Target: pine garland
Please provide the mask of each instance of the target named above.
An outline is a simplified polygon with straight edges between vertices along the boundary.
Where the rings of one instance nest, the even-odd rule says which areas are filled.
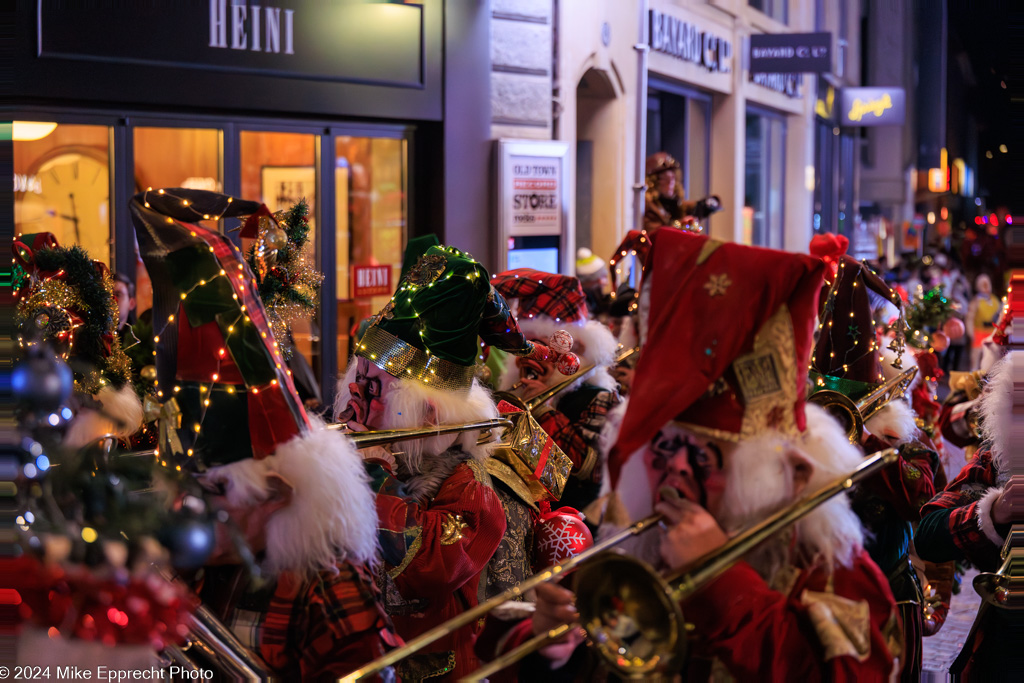
[[[79,363],[75,363],[76,387],[85,393],[95,393],[107,381],[118,389],[130,380],[130,364],[114,334],[118,318],[113,295],[113,282],[108,271],[100,271],[84,249],[74,244],[69,247],[42,248],[35,252],[33,259],[36,272],[48,274],[33,282],[18,307],[18,324],[37,324],[37,316],[45,314],[41,328],[46,339],[67,326],[68,314],[73,313],[82,320],[81,324],[72,330],[70,347],[65,355],[73,355]]]
[[[926,292],[920,289],[906,307],[906,318],[910,331],[907,337],[908,341],[919,348],[929,348],[931,334],[939,330],[947,320],[955,315],[954,303],[944,295],[944,285],[940,285]]]

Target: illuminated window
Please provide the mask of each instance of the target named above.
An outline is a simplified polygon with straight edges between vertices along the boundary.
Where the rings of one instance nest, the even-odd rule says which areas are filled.
[[[62,245],[77,244],[85,248],[93,259],[111,263],[112,237],[110,214],[110,149],[111,129],[106,126],[63,124],[53,124],[19,127],[16,121],[13,146],[14,168],[15,227],[18,234],[52,232]]]

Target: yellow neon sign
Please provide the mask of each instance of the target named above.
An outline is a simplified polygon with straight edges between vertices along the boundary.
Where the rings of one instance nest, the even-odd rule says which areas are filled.
[[[893,107],[892,100],[888,92],[881,97],[873,100],[863,101],[858,98],[853,100],[848,115],[849,121],[861,121],[866,114],[873,114],[876,118],[880,118],[884,111]]]

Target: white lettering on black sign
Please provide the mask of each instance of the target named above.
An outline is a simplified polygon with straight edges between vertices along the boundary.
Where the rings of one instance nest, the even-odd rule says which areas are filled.
[[[701,31],[693,24],[655,10],[650,10],[650,47],[654,50],[703,67],[712,72],[729,73],[732,53],[731,43],[723,38]]]
[[[781,93],[791,98],[797,98],[801,97],[800,87],[803,79],[802,74],[758,73],[751,74],[751,81],[756,84]]]
[[[228,0],[209,0],[210,17],[209,30],[209,47],[275,53],[294,54],[294,10],[274,7],[263,7],[257,4],[247,5],[244,0],[232,0],[228,13]],[[228,39],[230,27],[230,44]]]

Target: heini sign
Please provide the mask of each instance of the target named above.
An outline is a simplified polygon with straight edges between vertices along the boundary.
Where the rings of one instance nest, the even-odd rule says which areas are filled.
[[[352,270],[352,298],[358,298],[392,294],[391,279],[392,268],[388,265],[353,265]]]
[[[652,50],[666,54],[681,60],[701,66],[712,72],[729,73],[732,54],[732,47],[730,42],[709,32],[699,30],[694,24],[652,9],[650,13],[650,46]]]
[[[283,40],[283,54],[294,55],[294,10],[267,6],[238,4],[232,3],[229,8],[226,0],[209,0],[209,47],[242,50],[248,49],[256,52],[281,53]],[[230,46],[228,39],[230,34]]]

